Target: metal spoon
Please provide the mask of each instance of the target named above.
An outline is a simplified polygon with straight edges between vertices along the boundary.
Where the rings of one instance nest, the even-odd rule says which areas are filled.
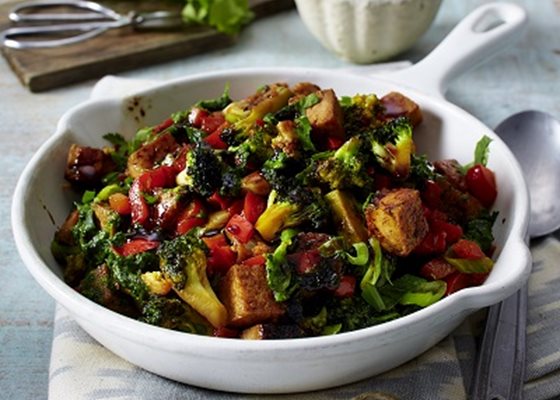
[[[552,232],[560,228],[560,122],[550,115],[540,111],[523,111],[508,118],[498,125],[495,131],[508,145],[519,161],[529,187],[531,206],[531,214],[529,232],[531,238],[542,236]]]
[[[525,111],[511,116],[498,125],[495,131],[506,143],[518,159],[529,187],[531,206],[531,215],[528,235],[533,238],[545,235],[560,228],[560,205],[558,201],[560,194],[560,122],[550,115],[539,111]],[[520,400],[522,396],[525,367],[526,324],[527,302],[527,285],[524,285],[518,292],[500,303],[490,307],[478,359],[471,395],[472,400]]]

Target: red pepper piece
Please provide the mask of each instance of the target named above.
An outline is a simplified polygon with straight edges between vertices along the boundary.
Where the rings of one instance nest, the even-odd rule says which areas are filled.
[[[220,110],[216,112],[213,112],[209,114],[202,118],[201,129],[208,134],[215,132],[218,128],[226,122],[223,114]]]
[[[454,258],[467,259],[478,259],[483,258],[486,256],[479,246],[476,242],[465,239],[461,239],[451,247],[451,251],[454,257]]]
[[[159,241],[152,241],[145,239],[133,239],[119,247],[113,248],[117,253],[122,256],[128,256],[144,252],[155,249],[159,246]]]
[[[172,118],[169,118],[165,120],[158,125],[157,125],[152,129],[152,133],[155,134],[156,134],[163,131],[173,125],[174,122]]]
[[[235,237],[241,243],[246,243],[253,237],[254,231],[253,225],[245,218],[238,214],[234,214],[231,218],[226,226],[225,230]]]
[[[448,295],[456,292],[467,287],[472,286],[470,274],[460,273],[456,273],[448,276],[445,280],[447,284],[446,295]]]
[[[356,286],[356,278],[351,275],[345,275],[341,278],[339,286],[334,292],[335,297],[343,298],[352,297],[354,294]]]
[[[247,192],[245,196],[243,207],[243,212],[248,221],[255,224],[259,217],[264,211],[266,208],[266,199],[262,196],[257,195],[251,192]]]

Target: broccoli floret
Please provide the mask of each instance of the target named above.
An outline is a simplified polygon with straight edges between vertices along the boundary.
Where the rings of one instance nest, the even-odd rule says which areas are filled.
[[[142,310],[142,321],[150,324],[184,332],[208,335],[212,333],[212,328],[205,319],[198,314],[187,304],[176,298],[172,298],[152,296],[145,304]]]
[[[226,197],[235,197],[239,195],[241,191],[241,187],[243,175],[243,170],[239,168],[233,167],[229,167],[224,170],[222,177],[222,183],[219,192],[220,195]]]
[[[272,157],[273,154],[270,145],[272,138],[269,132],[263,127],[251,131],[247,134],[243,133],[245,131],[234,131],[239,133],[235,136],[233,136],[228,139],[231,143],[238,142],[240,143],[234,146],[230,145],[228,149],[228,153],[233,155],[236,165],[241,168],[247,167],[250,162],[257,162],[259,164]]]
[[[107,265],[115,282],[117,282],[120,290],[127,294],[140,306],[147,300],[149,292],[147,286],[141,278],[143,272],[156,270],[158,267],[158,258],[154,252],[145,251],[147,252],[138,253],[127,257],[120,256],[112,251],[107,260]]]
[[[211,323],[215,327],[220,327],[225,325],[227,321],[227,311],[214,292],[207,277],[206,270],[207,261],[206,252],[207,248],[198,236],[198,232],[195,228],[189,234],[180,236],[170,241],[164,242],[158,252],[160,260],[160,268],[166,278],[170,280],[177,295]]]
[[[177,185],[185,186],[191,191],[197,193],[203,197],[208,197],[214,193],[222,184],[222,176],[223,164],[215,151],[203,142],[198,142],[187,154],[187,161],[185,169],[177,176]]]
[[[398,318],[402,315],[395,311],[391,311],[384,313],[379,313],[372,307],[360,296],[353,296],[353,297],[341,299],[332,299],[330,303],[327,307],[327,324],[333,326],[339,324],[341,327],[339,332],[344,332],[356,330],[368,327]]]
[[[318,189],[300,187],[296,187],[286,195],[282,195],[274,190],[269,194],[267,207],[256,222],[255,227],[264,239],[270,241],[274,239],[277,233],[286,228],[300,226],[308,226],[315,230],[320,229],[328,223],[329,214],[328,207]]]
[[[371,183],[371,179],[367,174],[365,166],[366,162],[365,157],[361,151],[362,147],[362,140],[358,137],[354,136],[347,141],[337,150],[325,157],[324,155],[315,161],[316,166],[315,171],[316,178],[321,182],[328,185],[332,189],[341,189],[354,187],[363,188],[367,186]]]
[[[404,179],[409,176],[411,165],[411,159],[414,149],[414,145],[412,137],[412,126],[408,118],[404,117],[399,117],[364,133],[363,137],[369,144],[372,152],[378,164],[398,178]]]
[[[263,119],[267,114],[276,112],[286,105],[292,93],[286,85],[282,84],[272,84],[263,87],[253,95],[241,100],[229,104],[224,110],[224,114],[227,121],[231,123],[236,130],[247,131],[253,128],[256,122]]]
[[[343,110],[344,118],[344,129],[350,136],[358,135],[378,125],[379,123],[377,116],[381,109],[381,105],[378,98],[375,94],[370,94],[366,95],[356,95],[352,97],[345,96],[340,99],[340,103]]]
[[[265,161],[261,169],[262,174],[267,181],[276,192],[282,195],[286,195],[296,187],[299,185],[299,180],[294,178],[304,169],[305,165],[301,160],[290,157],[285,153],[281,151],[275,153],[272,157]]]

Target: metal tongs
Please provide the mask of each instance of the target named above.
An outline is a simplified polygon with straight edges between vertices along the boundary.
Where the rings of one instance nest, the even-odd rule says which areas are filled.
[[[13,8],[9,14],[9,20],[16,25],[27,24],[23,26],[15,26],[0,33],[1,44],[7,48],[20,49],[49,48],[72,44],[87,40],[97,36],[109,30],[129,26],[135,29],[165,29],[176,28],[184,25],[179,13],[167,11],[141,12],[132,11],[124,16],[111,9],[95,2],[89,1],[81,1],[63,0],[51,1],[26,1]],[[48,39],[36,39],[41,36],[46,36]]]

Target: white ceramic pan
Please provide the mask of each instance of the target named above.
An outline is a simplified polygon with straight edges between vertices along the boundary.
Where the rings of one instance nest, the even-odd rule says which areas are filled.
[[[208,388],[239,392],[272,393],[304,391],[336,386],[368,377],[393,368],[420,354],[445,337],[473,311],[498,302],[514,292],[529,276],[531,262],[530,253],[524,240],[528,224],[528,193],[519,165],[510,151],[493,132],[471,115],[446,101],[442,95],[450,80],[478,62],[486,59],[518,37],[526,21],[525,12],[514,4],[486,4],[471,14],[425,59],[411,68],[381,77],[372,78],[325,70],[297,69],[251,69],[202,74],[168,82],[130,97],[91,101],[76,107],[63,116],[54,135],[40,149],[23,172],[15,192],[12,211],[13,230],[19,252],[32,275],[57,302],[63,305],[85,330],[114,353],[143,368],[171,379]],[[475,144],[483,134],[492,138],[489,165],[496,173],[499,193],[495,207],[500,213],[495,229],[497,249],[495,267],[483,286],[464,289],[431,306],[399,319],[365,329],[333,336],[271,341],[248,341],[199,336],[172,331],[148,325],[117,314],[90,301],[67,286],[61,278],[61,271],[48,249],[56,227],[66,216],[74,199],[70,193],[62,189],[66,151],[72,142],[94,146],[104,146],[103,133],[117,131],[131,136],[139,127],[159,122],[176,110],[184,109],[200,99],[215,97],[222,93],[225,83],[230,82],[232,98],[250,95],[259,85],[279,81],[288,82],[311,81],[324,88],[334,88],[338,96],[373,92],[381,95],[394,90],[403,92],[421,105],[426,119],[415,133],[417,149],[432,159],[455,158],[464,164],[472,160]]]

